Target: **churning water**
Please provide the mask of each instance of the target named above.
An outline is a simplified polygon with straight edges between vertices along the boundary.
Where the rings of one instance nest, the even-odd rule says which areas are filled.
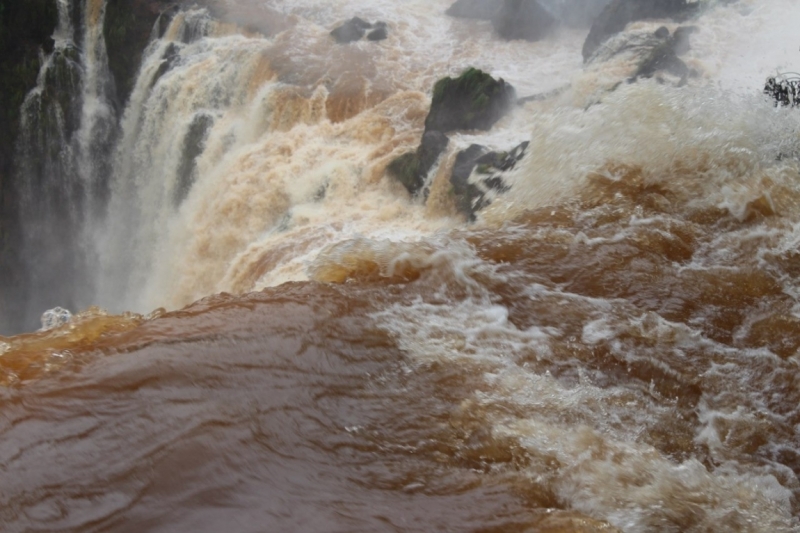
[[[85,156],[106,118],[102,37],[96,32],[92,68],[83,67],[80,133],[70,138],[71,176],[82,184],[102,167],[110,172],[106,215],[79,209],[73,224],[88,255],[82,301],[95,307],[50,330],[0,340],[0,520],[8,531],[455,531],[787,532],[800,530],[800,166],[800,114],[772,106],[759,92],[767,75],[798,68],[800,12],[795,0],[704,2],[685,62],[698,74],[681,87],[648,79],[615,87],[635,70],[636,57],[623,54],[584,66],[580,51],[587,30],[567,29],[538,43],[496,39],[489,23],[445,17],[449,1],[220,0],[204,8],[186,8],[149,45],[107,164]],[[552,95],[523,103],[487,133],[458,132],[429,178],[428,198],[412,198],[384,173],[389,161],[418,145],[435,80],[471,66],[508,80],[521,96]],[[448,178],[457,152],[474,143],[506,150],[529,140],[528,156],[505,177],[510,186],[468,225],[454,208]],[[387,41],[335,45],[328,32],[354,15],[390,25]],[[630,24],[630,34],[678,26],[668,20]],[[102,5],[87,30],[102,21]]]

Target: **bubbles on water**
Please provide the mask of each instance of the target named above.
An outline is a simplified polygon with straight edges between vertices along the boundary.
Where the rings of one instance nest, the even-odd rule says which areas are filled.
[[[72,314],[69,310],[59,307],[58,307],[45,311],[42,315],[41,319],[42,327],[39,331],[46,331],[54,329],[69,323],[71,322],[73,318]]]

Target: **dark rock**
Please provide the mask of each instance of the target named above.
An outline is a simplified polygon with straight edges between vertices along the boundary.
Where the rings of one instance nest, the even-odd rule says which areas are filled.
[[[471,220],[475,220],[478,211],[490,204],[494,195],[508,192],[510,188],[503,178],[502,173],[512,170],[521,159],[525,157],[529,143],[525,141],[509,152],[492,152],[483,146],[474,144],[457,154],[450,180],[455,198],[457,209]]]
[[[697,8],[697,4],[691,4],[684,0],[613,0],[600,14],[592,25],[590,32],[584,44],[582,52],[584,61],[588,60],[608,38],[624,30],[627,25],[631,22],[648,19],[670,18],[678,19],[687,17]]]
[[[416,152],[408,152],[395,159],[388,165],[387,170],[388,174],[399,182],[407,189],[410,194],[414,195],[424,186],[424,180],[419,169],[420,162]]]
[[[491,20],[498,12],[500,8],[500,2],[497,0],[457,0],[446,12],[447,15],[459,18],[463,18],[485,20]]]
[[[374,25],[374,29],[367,35],[367,39],[371,41],[377,41],[384,40],[388,38],[388,28],[385,22],[379,22]]]
[[[358,17],[354,17],[340,26],[331,31],[331,36],[340,44],[345,44],[359,40],[363,38],[366,32],[366,30],[372,28],[372,24],[363,20]]]
[[[125,105],[133,89],[143,53],[157,23],[165,29],[169,21],[176,11],[171,0],[107,0],[106,5],[103,31],[108,55],[109,68],[114,78],[117,92],[117,98],[121,107]]]
[[[389,174],[403,184],[410,194],[415,195],[423,188],[428,174],[449,143],[449,139],[442,133],[438,131],[429,131],[424,134],[421,143],[416,152],[409,152],[392,161],[387,168]]]
[[[153,76],[150,86],[152,88],[159,80],[162,77],[168,72],[173,69],[180,59],[180,47],[172,41],[166,48],[163,53],[161,63]]]
[[[424,133],[422,140],[417,152],[420,163],[420,168],[426,176],[444,151],[447,147],[449,143],[448,137],[439,131],[429,131]]]
[[[25,287],[29,282],[29,273],[20,257],[20,248],[24,231],[20,222],[20,205],[19,192],[14,165],[14,151],[19,132],[21,106],[27,94],[35,87],[40,67],[40,49],[49,53],[53,48],[52,36],[58,21],[57,3],[51,0],[1,0],[0,5],[0,336],[17,333],[29,326],[21,309],[21,303],[26,301]]]
[[[773,99],[776,107],[796,107],[800,106],[800,79],[797,78],[791,79],[769,77],[766,83],[763,92],[768,96]]]
[[[683,83],[689,74],[689,69],[685,63],[678,57],[675,51],[671,40],[667,40],[653,49],[650,53],[640,64],[633,78],[643,77],[646,78],[652,77],[657,71],[665,71],[680,78]]]
[[[670,32],[668,28],[664,26],[660,26],[654,33],[654,36],[660,39],[668,39],[670,36]]]
[[[522,39],[530,41],[537,41],[545,37],[557,24],[556,19],[535,0],[504,0],[503,6],[492,20],[493,25],[497,33],[505,39]]]
[[[455,130],[468,130],[472,129],[487,130],[496,122],[505,115],[515,101],[516,97],[513,87],[501,79],[497,80],[478,69],[470,68],[455,79],[450,77],[439,80],[434,87],[431,108],[425,123],[426,131],[440,131],[445,133]]]
[[[214,123],[214,118],[211,114],[200,112],[194,116],[184,140],[182,153],[177,175],[177,183],[173,195],[173,201],[176,206],[181,204],[188,194],[196,178],[196,166],[197,158],[202,154],[210,130]]]

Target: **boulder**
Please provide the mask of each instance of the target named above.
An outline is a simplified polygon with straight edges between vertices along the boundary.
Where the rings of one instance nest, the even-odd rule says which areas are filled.
[[[507,192],[510,188],[503,177],[503,173],[512,170],[520,160],[525,157],[530,142],[525,141],[509,152],[495,152],[475,143],[457,154],[450,180],[457,209],[471,221],[475,220],[477,212],[490,204],[495,195]]]
[[[366,33],[366,30],[371,28],[372,24],[363,20],[358,17],[354,17],[330,32],[331,36],[340,44],[345,44],[362,39]]]
[[[388,25],[384,22],[370,23],[358,17],[354,17],[340,26],[331,31],[330,34],[338,44],[344,44],[359,41],[366,35],[368,40],[373,41],[385,40],[388,36]],[[366,30],[372,30],[368,35]]]
[[[680,78],[682,84],[689,75],[690,71],[686,64],[679,58],[675,50],[673,39],[667,38],[660,43],[653,47],[649,54],[644,57],[634,75],[634,79],[641,77],[647,78],[652,77],[657,71],[664,71]]]
[[[507,113],[516,100],[515,90],[502,79],[496,80],[479,69],[469,68],[457,78],[445,78],[438,81],[434,87],[431,108],[425,122],[425,131],[439,131],[445,133],[456,130],[488,130]]]
[[[641,20],[666,18],[681,19],[688,17],[695,11],[698,5],[697,3],[691,4],[684,0],[612,0],[600,14],[592,25],[590,32],[584,44],[582,52],[584,61],[588,60],[608,38],[624,30],[628,23]]]
[[[371,41],[377,41],[384,40],[388,38],[388,28],[386,22],[377,22],[373,27],[375,28],[367,35],[367,39]]]
[[[405,186],[410,194],[415,195],[424,187],[427,175],[449,143],[449,139],[442,133],[438,131],[429,131],[424,134],[420,145],[416,151],[407,153],[393,160],[387,168],[388,174]]]
[[[522,39],[530,41],[538,41],[545,37],[551,30],[557,26],[557,20],[535,0],[504,0],[502,7],[492,20],[493,25],[497,34],[506,39]]]
[[[446,12],[447,15],[454,17],[461,18],[485,20],[491,20],[498,12],[500,8],[500,3],[496,0],[457,0]]]

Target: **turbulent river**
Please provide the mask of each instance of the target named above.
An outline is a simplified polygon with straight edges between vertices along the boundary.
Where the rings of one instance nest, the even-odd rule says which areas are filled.
[[[108,171],[107,215],[89,207],[79,230],[88,283],[72,283],[86,309],[56,328],[0,339],[0,529],[6,532],[437,531],[514,532],[788,532],[800,529],[800,111],[775,107],[760,93],[767,75],[800,68],[800,10],[795,0],[704,2],[684,62],[697,73],[683,86],[654,79],[616,85],[630,75],[632,59],[624,55],[584,66],[580,51],[588,30],[566,28],[540,42],[506,41],[494,36],[490,22],[448,18],[449,0],[220,0],[207,8],[185,8],[148,47],[130,100],[119,118],[112,117],[103,92],[102,2],[93,0],[86,14],[82,121],[72,167],[90,192],[93,177]],[[384,172],[390,160],[418,145],[435,80],[472,66],[507,80],[525,100],[488,132],[457,132],[429,178],[427,198],[413,198]],[[457,153],[474,142],[503,151],[529,140],[528,154],[505,178],[511,187],[468,222],[454,209],[448,177]],[[354,15],[389,24],[388,40],[336,45],[328,32]],[[105,163],[81,156],[103,141],[104,122],[116,120],[121,130]],[[635,22],[627,30],[651,33],[670,20]],[[77,30],[61,25],[55,51]],[[187,161],[185,138],[202,138]]]

